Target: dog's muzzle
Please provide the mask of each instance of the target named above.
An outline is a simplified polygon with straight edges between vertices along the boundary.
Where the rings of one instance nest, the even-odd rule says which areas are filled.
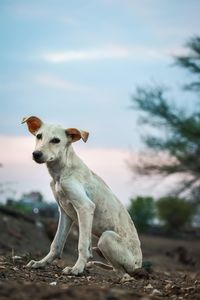
[[[33,159],[38,163],[43,163],[44,162],[43,157],[43,153],[40,151],[35,151],[31,154],[33,155]]]

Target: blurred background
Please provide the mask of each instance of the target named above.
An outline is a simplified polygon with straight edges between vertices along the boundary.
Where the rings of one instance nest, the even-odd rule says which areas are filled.
[[[25,126],[20,124],[24,116],[36,115],[46,122],[61,124],[64,128],[75,127],[91,132],[87,144],[78,142],[73,146],[78,154],[92,170],[101,176],[128,209],[140,233],[182,239],[180,243],[166,244],[160,239],[151,253],[143,251],[147,258],[160,255],[160,248],[156,246],[163,244],[163,254],[168,258],[179,257],[180,263],[193,267],[199,256],[190,259],[185,240],[193,238],[198,239],[200,235],[199,225],[200,183],[200,103],[199,99],[200,85],[200,2],[196,0],[169,1],[150,0],[136,1],[127,0],[65,1],[42,0],[38,1],[9,0],[0,2],[0,146],[0,198],[2,213],[13,217],[13,210],[30,218],[57,218],[57,209],[49,185],[50,178],[45,166],[34,163],[31,159],[35,141]],[[149,238],[143,239],[144,246],[151,244]],[[16,231],[10,230],[12,238],[17,237]],[[199,248],[192,247],[197,254]],[[184,252],[184,259],[179,255]],[[165,266],[169,266],[168,259]]]

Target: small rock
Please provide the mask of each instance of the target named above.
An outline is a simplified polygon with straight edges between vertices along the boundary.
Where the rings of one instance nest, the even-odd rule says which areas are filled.
[[[121,284],[131,281],[131,276],[129,274],[125,274],[120,280],[120,282]]]
[[[175,294],[179,294],[180,290],[180,286],[176,285],[172,285],[171,289],[172,289]]]
[[[16,256],[18,255],[14,256],[11,258],[14,260],[21,260],[23,258],[20,256]]]
[[[189,287],[184,287],[180,289],[182,293],[190,292],[194,290],[196,288],[193,286]]]
[[[149,283],[148,285],[143,288],[148,290],[150,289],[153,289],[153,286]]]
[[[172,285],[169,283],[165,285],[165,289],[167,290],[171,289]]]
[[[172,284],[173,281],[169,280],[165,280],[166,283],[168,283]]]
[[[57,282],[55,281],[50,283],[48,284],[52,286],[58,285],[57,284]]]
[[[75,283],[79,283],[79,280],[75,279],[74,282]]]
[[[186,287],[186,291],[191,291],[195,290],[195,287],[193,286],[189,286],[191,287]]]
[[[88,279],[84,277],[80,277],[80,281],[84,281],[86,279],[89,281]]]
[[[161,296],[162,294],[162,292],[156,289],[154,289],[151,294],[151,296]]]
[[[89,282],[92,278],[92,276],[88,276],[86,277]]]

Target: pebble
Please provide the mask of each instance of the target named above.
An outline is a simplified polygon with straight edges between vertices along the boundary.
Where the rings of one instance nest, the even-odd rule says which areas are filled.
[[[154,289],[151,294],[151,296],[161,296],[162,294],[162,292],[156,289]]]
[[[180,287],[177,285],[172,285],[171,288],[173,291],[173,292],[177,294],[180,290]]]
[[[128,274],[126,274],[121,278],[120,283],[123,283],[121,284],[125,283],[136,280]]]
[[[169,280],[165,280],[166,283],[173,283],[173,281]]]
[[[79,280],[75,279],[74,282],[75,283],[79,283]]]
[[[194,291],[193,290],[196,288],[193,286],[189,287],[185,287],[181,288],[181,291],[182,293]]]
[[[14,256],[11,258],[14,260],[21,260],[23,258],[20,256],[16,256],[18,255]]]
[[[92,276],[88,276],[86,277],[89,282],[92,278]]]
[[[168,290],[173,286],[169,283],[165,285],[165,289]]]
[[[153,286],[149,283],[148,285],[143,288],[145,289],[149,290],[147,289],[153,289]]]
[[[48,284],[52,286],[58,285],[57,284],[57,282],[55,281],[50,283]]]

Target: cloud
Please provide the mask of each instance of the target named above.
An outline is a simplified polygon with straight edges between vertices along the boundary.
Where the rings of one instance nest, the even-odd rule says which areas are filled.
[[[120,58],[126,58],[130,56],[129,49],[125,47],[116,45],[111,45],[100,48],[84,50],[76,50],[60,52],[48,52],[43,54],[42,57],[45,60],[52,63],[58,63],[74,61],[91,60],[113,59]]]
[[[38,75],[34,78],[36,82],[37,83],[44,86],[56,89],[64,90],[69,91],[82,91],[87,90],[87,91],[91,89],[89,87],[77,84],[70,81],[59,78],[59,77],[46,74],[44,75]]]
[[[76,61],[104,60],[119,59],[148,60],[158,60],[169,59],[170,55],[176,53],[180,54],[185,52],[184,48],[171,47],[169,48],[161,48],[151,47],[140,45],[131,45],[129,46],[125,45],[121,45],[112,44],[106,45],[98,48],[94,48],[83,50],[71,50],[63,51],[47,52],[43,53],[40,57],[44,60],[51,63],[66,63]]]

